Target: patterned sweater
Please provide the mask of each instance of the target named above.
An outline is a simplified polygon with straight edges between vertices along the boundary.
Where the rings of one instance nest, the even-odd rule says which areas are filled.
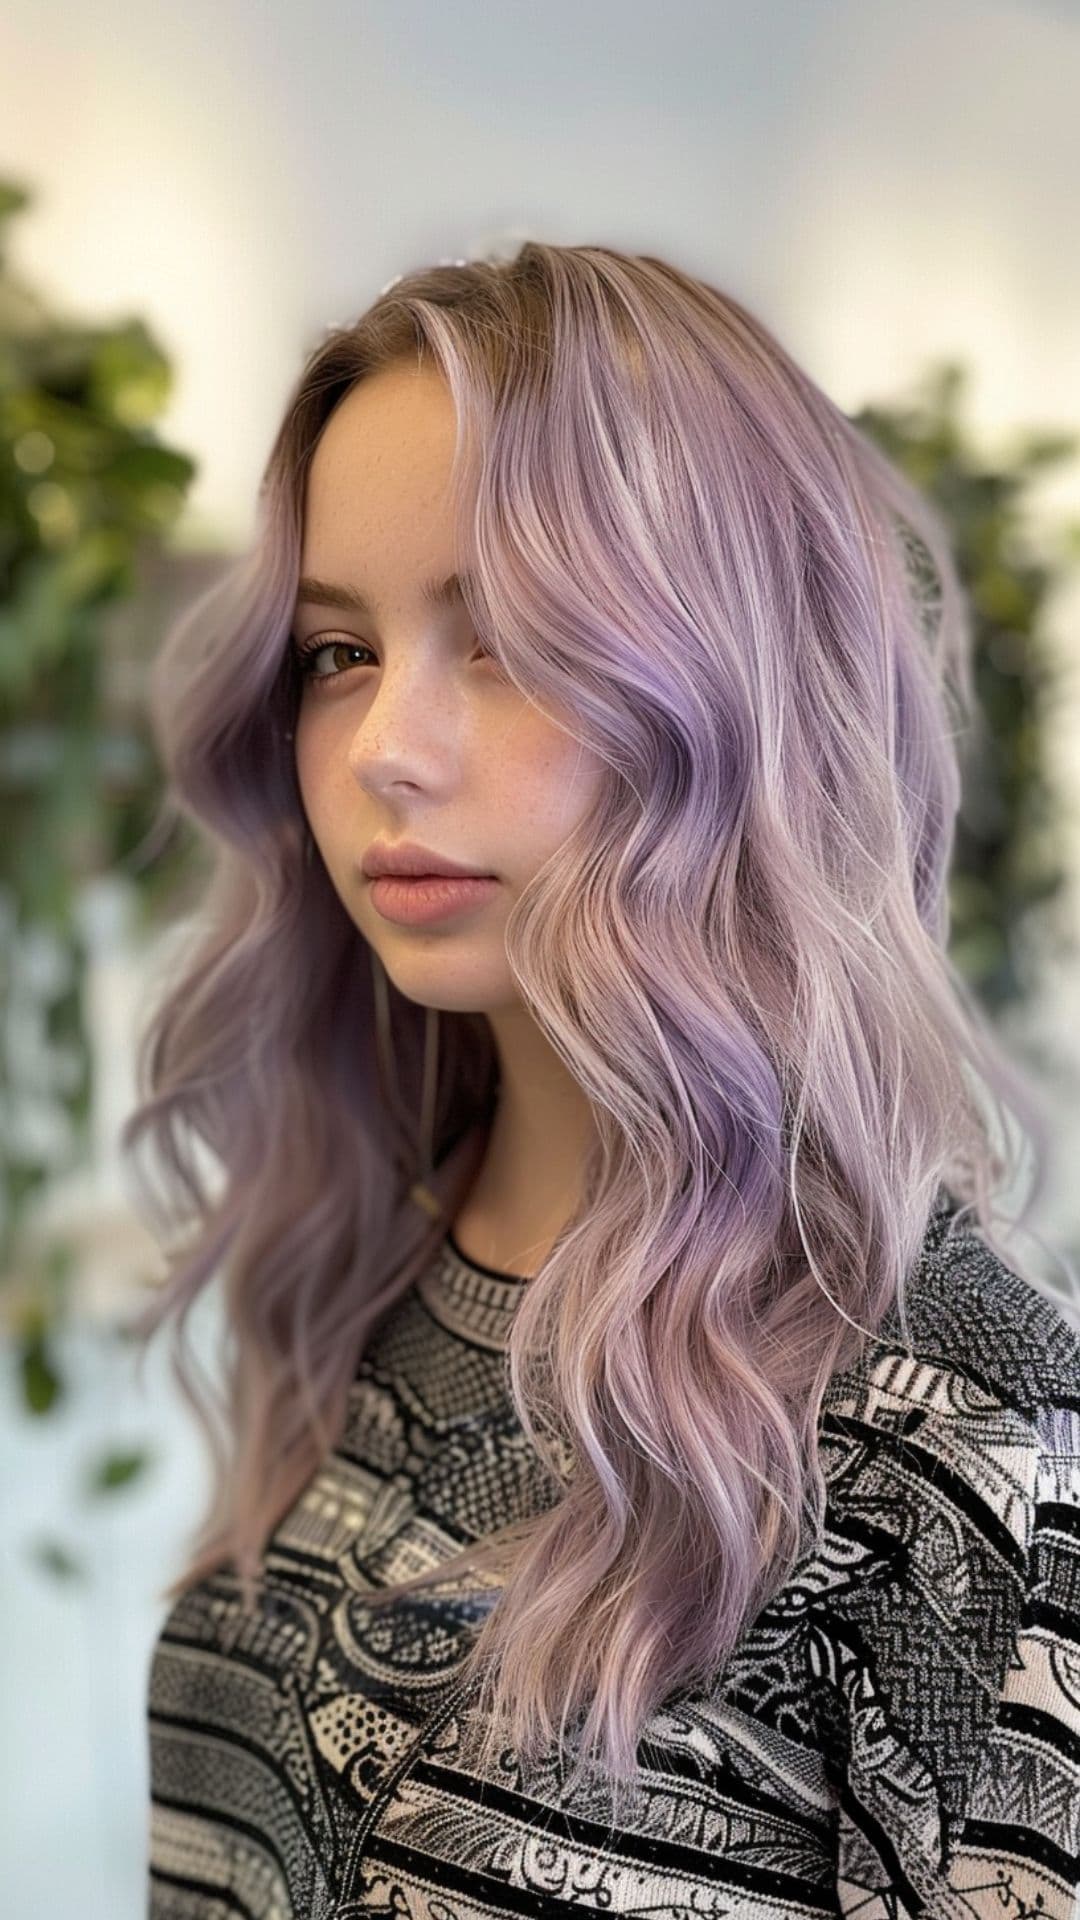
[[[558,1754],[526,1778],[510,1748],[486,1774],[478,1768],[476,1712],[455,1674],[486,1597],[467,1582],[373,1611],[364,1596],[553,1499],[554,1482],[524,1436],[508,1394],[504,1347],[522,1283],[466,1260],[449,1234],[432,1266],[383,1320],[357,1370],[342,1440],[273,1534],[259,1613],[244,1620],[234,1574],[215,1573],[173,1604],[152,1650],[149,1673],[149,1920],[357,1920],[369,1914],[460,1920],[583,1913],[776,1920],[822,1916],[1077,1920],[1080,1915],[1080,1333],[991,1251],[970,1223],[951,1226],[954,1207],[942,1187],[908,1290],[909,1352],[891,1314],[859,1363],[831,1380],[820,1426],[829,1503],[824,1538],[747,1630],[717,1687],[679,1691],[651,1716],[639,1749],[641,1784],[615,1824],[602,1776],[570,1793]]]

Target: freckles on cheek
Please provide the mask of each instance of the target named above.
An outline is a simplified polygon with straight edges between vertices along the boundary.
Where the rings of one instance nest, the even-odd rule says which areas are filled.
[[[311,755],[309,746],[298,720],[294,743],[294,765],[297,783],[306,807],[311,787]]]
[[[328,757],[320,748],[310,729],[305,729],[303,735],[298,723],[295,742],[295,768],[297,785],[304,814],[313,832],[319,835],[327,810],[328,774]]]
[[[325,782],[327,772],[334,764],[336,753],[332,730],[326,723],[334,717],[330,714],[317,712],[303,702],[294,724],[294,739],[295,761],[298,778],[309,788]]]

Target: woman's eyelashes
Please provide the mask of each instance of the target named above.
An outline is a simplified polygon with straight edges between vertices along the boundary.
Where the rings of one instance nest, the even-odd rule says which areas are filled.
[[[344,673],[331,669],[325,672],[319,671],[316,664],[320,654],[348,652],[364,654],[377,663],[377,656],[371,647],[346,635],[318,635],[304,642],[292,637],[291,644],[301,678],[308,684],[317,684],[329,680],[338,680],[344,677]],[[494,657],[477,642],[480,660],[497,667]],[[351,666],[361,670],[367,662],[351,662]],[[350,671],[348,665],[343,672]]]

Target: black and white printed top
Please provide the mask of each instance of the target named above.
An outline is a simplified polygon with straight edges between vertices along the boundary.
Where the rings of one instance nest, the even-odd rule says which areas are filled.
[[[994,1255],[941,1189],[908,1290],[910,1353],[890,1317],[859,1363],[831,1381],[820,1427],[830,1503],[824,1540],[745,1633],[720,1685],[705,1694],[682,1690],[648,1721],[632,1810],[613,1823],[603,1780],[569,1794],[558,1755],[524,1779],[511,1749],[485,1774],[478,1768],[475,1712],[456,1684],[456,1669],[486,1598],[477,1588],[410,1597],[388,1613],[366,1605],[366,1591],[413,1573],[556,1496],[555,1484],[524,1436],[508,1395],[503,1351],[522,1283],[465,1260],[450,1234],[430,1269],[386,1317],[358,1369],[342,1441],[273,1534],[259,1613],[244,1621],[234,1574],[215,1573],[173,1605],[152,1650],[149,1677],[149,1920],[358,1920],[363,1914],[461,1920],[577,1913],[752,1920],[821,1916],[1076,1920],[1080,1912],[1080,1336],[1058,1310]]]

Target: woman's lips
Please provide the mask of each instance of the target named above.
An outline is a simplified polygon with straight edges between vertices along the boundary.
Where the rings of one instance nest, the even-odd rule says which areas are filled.
[[[383,875],[370,882],[372,903],[383,918],[399,924],[418,925],[445,919],[485,904],[498,888],[498,880],[490,876],[464,878],[438,875],[420,877]]]

